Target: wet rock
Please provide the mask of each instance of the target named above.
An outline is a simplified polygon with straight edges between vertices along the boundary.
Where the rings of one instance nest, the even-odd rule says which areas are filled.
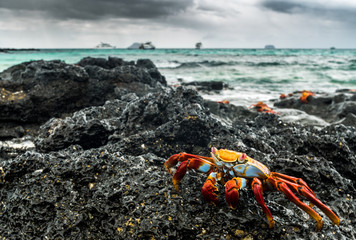
[[[84,129],[88,129],[91,125],[91,121],[99,121],[106,131],[106,135],[101,132],[93,133],[94,139],[102,135],[103,139],[108,139],[112,143],[120,141],[122,152],[138,155],[136,154],[145,153],[139,150],[141,145],[153,146],[159,143],[161,148],[152,150],[152,151],[160,156],[166,156],[167,151],[172,152],[178,150],[177,146],[192,150],[192,146],[196,147],[205,148],[213,135],[220,131],[227,130],[215,119],[207,113],[207,109],[203,108],[204,100],[193,90],[183,88],[167,89],[159,93],[152,93],[140,98],[129,95],[122,97],[126,100],[117,100],[108,102],[102,107],[92,107],[79,111],[72,116],[65,119],[52,119],[42,126],[36,139],[36,144],[37,148],[43,151],[51,151],[65,148],[71,144],[77,144],[82,145],[79,139],[88,139],[84,131],[78,131],[77,128]],[[130,146],[126,142],[134,141],[136,147]],[[138,135],[146,136],[148,139],[137,137]]]
[[[84,107],[102,105],[109,99],[119,98],[123,94],[130,92],[136,92],[143,94],[166,85],[165,79],[149,60],[140,60],[138,65],[128,63],[116,58],[103,59],[85,58],[76,65],[67,64],[58,60],[50,61],[35,61],[23,63],[12,67],[0,73],[0,86],[1,92],[0,105],[2,110],[0,113],[0,120],[4,122],[40,123],[45,121],[52,117],[60,117],[65,113],[71,113]]]
[[[219,91],[224,89],[228,87],[229,86],[225,83],[220,81],[194,81],[190,82],[184,82],[183,81],[182,86],[192,86],[196,87],[197,90],[204,91]]]
[[[324,127],[329,125],[331,124],[327,122],[320,117],[313,115],[308,114],[305,112],[301,110],[293,109],[277,109],[280,114],[282,120],[286,122],[295,123],[299,123],[304,125],[319,126]]]
[[[308,103],[303,103],[299,98],[301,93],[296,93],[295,92],[293,96],[289,96],[284,99],[280,99],[274,103],[274,106],[280,108],[291,108],[300,110],[305,112],[308,114],[317,116],[321,118],[325,121],[329,123],[334,123],[338,122],[349,114],[356,114],[356,96],[355,92],[347,89],[343,89],[335,92],[334,94],[318,93],[314,96],[308,96]],[[356,127],[353,121],[344,121],[344,125],[345,124]]]
[[[33,139],[29,136],[24,136],[26,137],[18,138],[14,138],[10,140],[8,140],[0,141],[0,161],[17,157],[17,156],[26,152],[26,151],[30,151],[35,149],[35,144],[34,146]]]
[[[36,137],[35,142],[38,150],[45,151],[53,151],[62,149],[75,144],[80,145],[85,149],[102,146],[108,142],[108,138],[117,127],[118,123],[116,118],[120,116],[123,110],[126,105],[126,101],[115,100],[111,102],[107,102],[102,106],[86,108],[75,113],[71,117],[67,117],[63,119],[53,118],[41,126],[38,132],[38,136]]]
[[[25,129],[21,126],[20,126],[13,124],[2,124],[0,127],[0,140],[3,140],[15,138],[19,138],[25,135]]]
[[[40,49],[30,48],[0,48],[0,52],[8,53],[11,52],[26,51],[40,51]]]
[[[348,126],[356,126],[356,115],[355,115],[351,113],[348,114],[344,117],[346,118],[341,119],[341,120],[334,123],[334,124],[338,125],[336,124],[342,124]]]
[[[232,104],[226,104],[213,101],[209,100],[205,100],[204,102],[204,106],[209,109],[210,112],[218,116],[221,116],[220,120],[222,121],[227,120],[240,120],[242,121],[246,119],[250,119],[255,117],[259,115],[257,112],[250,111],[247,107],[241,106],[236,106]]]
[[[356,101],[352,101],[348,102],[343,102],[339,104],[341,106],[338,106],[339,111],[338,116],[341,118],[345,117],[350,114],[356,114]]]
[[[148,59],[139,59],[137,62],[137,66],[142,67],[148,69],[155,69],[156,67],[152,61]]]
[[[92,66],[98,66],[102,68],[109,69],[125,65],[130,65],[130,64],[134,65],[134,62],[133,64],[128,62],[126,62],[122,59],[114,57],[108,57],[108,60],[101,58],[86,57],[82,59],[77,63],[78,65],[83,67],[91,65]]]

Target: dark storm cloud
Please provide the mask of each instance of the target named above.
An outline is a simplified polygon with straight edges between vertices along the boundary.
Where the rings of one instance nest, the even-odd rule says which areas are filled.
[[[265,1],[261,4],[266,8],[277,12],[287,13],[291,13],[303,10],[306,7],[298,3],[283,1],[273,1],[269,0]]]
[[[343,22],[347,24],[356,24],[356,6],[348,6],[344,4],[330,4],[326,2],[322,4],[320,2],[310,1],[302,1],[292,0],[288,1],[272,0],[263,0],[260,5],[264,8],[277,12],[289,14],[305,14],[310,16],[314,18],[319,18],[327,20]]]
[[[148,19],[164,17],[184,11],[188,8],[193,5],[194,0],[24,0],[0,0],[0,8],[14,11],[18,10],[33,11],[38,11],[46,14],[46,16],[59,19],[82,19],[86,20],[97,19],[108,17],[119,18],[131,18]]]

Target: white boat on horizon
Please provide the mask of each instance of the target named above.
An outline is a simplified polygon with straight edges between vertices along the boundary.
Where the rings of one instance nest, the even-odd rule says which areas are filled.
[[[265,45],[265,47],[263,48],[268,49],[275,49],[275,46],[270,44],[269,45]]]
[[[96,46],[95,48],[100,49],[114,49],[117,47],[115,46],[114,46],[108,43],[101,42],[101,43]]]
[[[128,49],[135,49],[150,50],[154,50],[155,48],[155,46],[151,43],[153,42],[148,42],[142,43],[137,42],[133,43],[130,47],[129,45]]]

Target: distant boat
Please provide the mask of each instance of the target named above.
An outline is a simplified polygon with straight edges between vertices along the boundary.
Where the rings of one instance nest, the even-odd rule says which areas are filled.
[[[150,50],[154,50],[155,48],[155,47],[151,42],[147,42],[143,43],[136,42],[134,43],[130,46],[129,45],[128,49],[137,49]]]
[[[155,48],[155,46],[150,42],[145,42],[147,43],[142,43],[139,48],[140,49],[145,49],[154,50]]]
[[[202,43],[200,42],[199,42],[195,44],[195,48],[198,49],[200,49],[202,47]]]
[[[101,49],[113,49],[117,47],[110,45],[112,44],[102,42],[96,46],[96,48]]]
[[[268,49],[275,49],[275,46],[273,45],[265,45],[265,47],[263,48]]]
[[[337,48],[333,47],[330,47],[330,50],[335,50]]]

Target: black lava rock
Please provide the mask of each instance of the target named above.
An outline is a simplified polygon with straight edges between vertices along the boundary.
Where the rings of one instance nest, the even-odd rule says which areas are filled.
[[[130,206],[123,216],[114,216],[109,237],[123,238],[133,236],[132,238],[168,238],[189,239],[218,237],[227,239],[248,236],[265,239],[281,238],[286,239],[296,237],[308,240],[311,230],[316,238],[354,237],[355,233],[350,230],[352,224],[355,192],[355,187],[351,179],[355,178],[355,161],[356,135],[352,128],[341,125],[327,127],[322,129],[282,122],[278,115],[252,113],[246,109],[204,100],[193,90],[180,87],[142,96],[129,95],[120,100],[107,102],[103,107],[93,107],[81,110],[69,118],[58,120],[55,125],[50,121],[43,125],[36,143],[37,148],[47,152],[58,151],[58,147],[62,148],[71,144],[79,149],[86,148],[80,141],[69,137],[75,135],[80,139],[86,139],[85,133],[68,126],[74,123],[85,130],[92,119],[96,119],[112,133],[99,149],[88,149],[82,154],[111,151],[110,159],[114,158],[113,154],[123,154],[132,165],[126,167],[124,177],[127,181],[135,183],[135,188],[129,198],[129,202],[122,205]],[[284,196],[280,193],[265,193],[266,201],[277,221],[275,229],[268,229],[263,213],[257,205],[253,195],[248,189],[242,191],[238,210],[230,210],[224,202],[222,189],[219,206],[213,207],[204,202],[200,193],[206,176],[192,172],[188,173],[181,184],[182,192],[177,194],[171,186],[171,177],[163,167],[163,161],[173,154],[183,151],[208,156],[211,145],[243,152],[267,165],[271,170],[303,178],[316,193],[318,197],[335,211],[342,219],[340,227],[333,226],[327,218],[323,216],[324,228],[320,233],[314,233],[315,223]],[[135,159],[143,159],[148,153],[152,158],[150,164],[135,166]],[[140,168],[141,181],[125,175]],[[123,201],[125,193],[121,192],[116,195],[118,201]],[[102,205],[109,209],[114,203],[107,202]],[[83,235],[87,226],[77,232]],[[151,186],[152,182],[163,184]],[[63,139],[67,139],[67,144],[62,144]],[[131,192],[131,188],[121,190]],[[61,153],[70,150],[64,148]],[[147,185],[150,191],[144,190]],[[92,233],[104,230],[97,229]]]
[[[76,65],[68,64],[58,60],[50,61],[33,61],[16,65],[0,73],[0,87],[1,91],[0,106],[2,110],[0,113],[0,121],[7,122],[37,123],[41,123],[52,117],[59,117],[64,113],[71,113],[85,107],[103,105],[107,100],[117,98],[129,92],[135,92],[143,94],[166,85],[165,77],[161,76],[151,61],[147,60],[141,60],[136,64],[130,64],[120,59],[114,58],[105,59],[99,58],[85,58]]]
[[[292,96],[277,100],[274,104],[275,107],[282,108],[290,108],[302,110],[308,114],[317,116],[321,118],[327,122],[332,124],[336,123],[337,124],[341,122],[346,125],[356,127],[355,122],[350,119],[351,115],[349,114],[356,114],[356,93],[352,90],[347,89],[343,89],[335,92],[334,94],[328,93],[316,93],[315,96],[309,96],[307,99],[307,103],[303,103],[300,99],[301,94],[297,92]]]
[[[197,90],[208,91],[219,91],[224,89],[228,87],[228,85],[223,82],[219,81],[194,81],[190,82],[184,82],[183,81],[182,86],[193,86],[197,88]]]
[[[41,126],[35,140],[35,146],[18,152],[17,156],[0,156],[0,237],[8,239],[309,239],[355,239],[355,204],[356,142],[356,132],[354,127],[336,124],[324,128],[283,122],[278,115],[265,113],[253,113],[246,108],[206,101],[194,90],[184,87],[172,88],[163,86],[160,91],[151,87],[148,93],[127,93],[131,83],[127,81],[126,90],[119,87],[115,90],[121,94],[116,99],[106,101],[103,105],[86,107],[66,117],[52,118]],[[172,183],[172,176],[168,174],[163,164],[169,156],[181,152],[209,156],[211,146],[243,152],[266,165],[271,170],[304,179],[322,202],[329,206],[341,219],[340,226],[334,226],[326,216],[321,213],[324,223],[323,230],[315,232],[315,222],[281,193],[265,191],[264,198],[276,221],[275,229],[269,229],[263,211],[258,205],[249,186],[241,191],[237,210],[230,209],[224,199],[224,186],[219,184],[219,202],[216,207],[207,204],[201,195],[201,189],[207,176],[189,170],[180,184],[181,192],[175,192]],[[106,65],[100,60],[89,59],[83,70],[90,76],[96,74],[111,80],[117,69],[133,70],[132,65]],[[132,71],[132,78],[146,79],[141,69]],[[150,62],[141,62],[145,67]]]
[[[119,58],[113,57],[108,57],[108,60],[107,60],[103,58],[99,58],[85,57],[78,62],[78,65],[83,67],[88,66],[98,66],[102,68],[109,69],[125,65],[134,65],[134,63],[128,62],[126,62]]]

